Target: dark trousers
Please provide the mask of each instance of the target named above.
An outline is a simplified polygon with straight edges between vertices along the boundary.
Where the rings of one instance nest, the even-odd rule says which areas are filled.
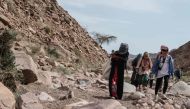
[[[149,82],[150,88],[152,88],[153,84],[153,79],[150,79]]]
[[[137,71],[136,73],[135,68],[133,68],[133,72],[131,78],[131,84],[136,86],[137,88],[137,78],[136,80],[137,76]]]
[[[166,75],[166,76],[159,78],[156,79],[156,84],[155,91],[155,95],[157,95],[160,88],[162,87],[162,82],[164,78],[164,85],[163,90],[163,94],[165,94],[167,90],[168,86],[169,79],[169,75]]]

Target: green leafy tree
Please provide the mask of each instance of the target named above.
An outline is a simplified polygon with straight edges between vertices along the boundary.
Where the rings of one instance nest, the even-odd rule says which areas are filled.
[[[95,32],[93,32],[92,35],[93,35],[95,40],[96,40],[97,43],[101,45],[105,43],[109,44],[109,43],[117,40],[117,37],[112,35],[107,35]]]

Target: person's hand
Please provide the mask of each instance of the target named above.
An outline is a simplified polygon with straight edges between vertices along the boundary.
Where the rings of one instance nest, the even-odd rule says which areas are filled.
[[[139,72],[139,68],[135,68],[135,71],[138,72]]]
[[[128,74],[127,68],[126,70],[125,68],[124,73]]]

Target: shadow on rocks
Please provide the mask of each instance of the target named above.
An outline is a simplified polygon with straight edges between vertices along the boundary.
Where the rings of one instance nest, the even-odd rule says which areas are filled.
[[[110,97],[100,96],[93,96],[94,98],[101,99],[110,99]]]

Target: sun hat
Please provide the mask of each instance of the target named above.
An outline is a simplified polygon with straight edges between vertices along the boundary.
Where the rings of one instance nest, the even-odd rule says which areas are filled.
[[[166,46],[165,45],[161,45],[161,48],[159,49],[164,50],[170,51],[168,50],[170,49]]]

